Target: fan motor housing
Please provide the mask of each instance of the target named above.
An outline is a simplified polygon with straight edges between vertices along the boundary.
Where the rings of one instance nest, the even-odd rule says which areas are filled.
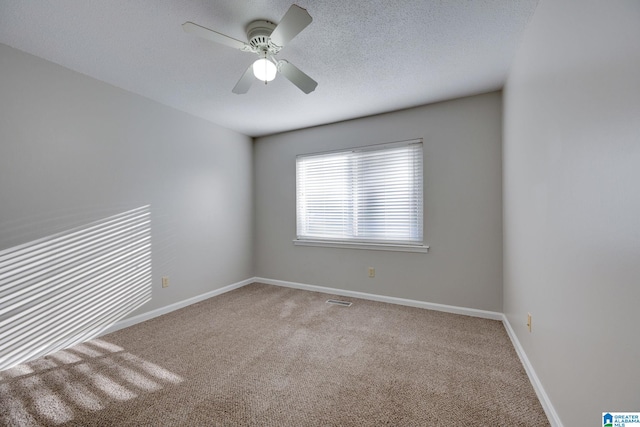
[[[273,51],[276,47],[270,40],[270,35],[276,27],[276,24],[265,20],[257,20],[250,22],[246,28],[247,38],[251,46],[259,50],[266,50]]]

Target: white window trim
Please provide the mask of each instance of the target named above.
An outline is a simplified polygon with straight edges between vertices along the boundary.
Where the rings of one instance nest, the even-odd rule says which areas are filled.
[[[411,245],[387,243],[363,242],[329,240],[328,240],[293,239],[293,244],[297,246],[328,247],[333,248],[354,249],[373,250],[407,252],[428,253],[429,246],[423,245]]]

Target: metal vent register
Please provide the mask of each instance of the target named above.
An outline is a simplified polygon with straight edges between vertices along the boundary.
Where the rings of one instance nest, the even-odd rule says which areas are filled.
[[[331,304],[348,307],[349,307],[353,304],[350,302],[332,299],[330,299],[326,301],[326,303]]]

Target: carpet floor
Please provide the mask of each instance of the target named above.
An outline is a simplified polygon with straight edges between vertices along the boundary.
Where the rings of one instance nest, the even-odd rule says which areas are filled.
[[[0,372],[0,425],[31,426],[388,426],[546,426],[550,425],[501,322],[421,309],[255,283],[31,362]],[[352,301],[351,308],[324,303],[329,298]]]

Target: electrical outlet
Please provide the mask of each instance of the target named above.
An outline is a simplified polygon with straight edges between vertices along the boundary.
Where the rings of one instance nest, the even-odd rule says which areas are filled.
[[[527,323],[528,331],[531,332],[532,330],[532,317],[530,313],[528,313],[527,316]]]
[[[165,277],[162,277],[162,286],[163,288],[167,288],[169,285],[169,278],[167,276],[163,276]]]
[[[375,276],[375,268],[371,267],[370,268],[369,266],[368,271],[369,278],[374,278]]]

